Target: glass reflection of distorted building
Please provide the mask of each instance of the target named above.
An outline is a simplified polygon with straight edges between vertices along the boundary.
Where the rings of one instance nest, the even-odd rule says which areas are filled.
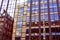
[[[60,30],[59,30],[60,29],[60,0],[27,0],[26,2],[23,3],[23,4],[19,4],[16,6],[15,17],[14,17],[14,28],[13,28],[13,37],[12,40],[59,40],[60,39]],[[45,27],[45,31],[43,31]],[[44,16],[44,19],[43,19],[43,16]],[[43,7],[43,6],[45,6]],[[44,14],[44,15],[43,15]],[[44,38],[45,37],[45,38]]]

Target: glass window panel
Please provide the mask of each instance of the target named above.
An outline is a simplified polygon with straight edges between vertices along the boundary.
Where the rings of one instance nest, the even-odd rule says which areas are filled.
[[[18,21],[22,22],[22,17],[18,18],[17,22]]]
[[[22,7],[18,8],[19,11],[22,12],[24,11],[24,7]]]
[[[52,3],[54,8],[54,6],[57,7],[57,3],[55,2]]]
[[[50,8],[54,6],[53,5],[51,1],[49,4]]]
[[[32,16],[32,22],[34,22],[35,16]]]
[[[24,12],[18,12],[18,16],[23,16]]]
[[[50,14],[51,21],[52,20],[54,20],[55,19],[54,14]]]
[[[36,12],[33,10],[32,13],[33,14]]]
[[[32,5],[32,10],[34,10],[38,9],[38,5]]]
[[[44,9],[39,10],[42,12],[40,13],[44,12]]]
[[[52,9],[54,10],[52,11],[57,12],[58,11],[56,7]]]
[[[31,21],[30,20],[30,17],[28,15],[26,18],[27,22]]]
[[[27,13],[30,13],[30,10],[27,10]]]
[[[21,28],[22,26],[22,22],[17,22],[17,24],[16,28]]]
[[[43,16],[45,17],[45,21],[48,21],[48,15]]]
[[[53,8],[50,8],[50,12],[53,12]]]
[[[54,14],[55,16],[55,20],[56,20],[60,19],[58,18],[58,14]]]
[[[27,10],[30,10],[30,7],[28,5]]]
[[[28,2],[29,4],[31,0],[28,0]]]
[[[43,21],[43,16],[41,14],[41,21]]]
[[[32,0],[32,2],[38,2],[38,0]]]
[[[20,37],[22,35],[20,34],[21,30],[16,30],[16,37]]]
[[[39,20],[39,16],[35,16],[35,21],[38,22]]]
[[[44,12],[48,12],[48,9],[46,8],[45,7]]]
[[[44,6],[44,8],[48,8],[47,3],[45,3]]]
[[[44,21],[48,21],[48,15],[46,13],[44,16]],[[41,15],[41,21],[43,21],[43,15]]]

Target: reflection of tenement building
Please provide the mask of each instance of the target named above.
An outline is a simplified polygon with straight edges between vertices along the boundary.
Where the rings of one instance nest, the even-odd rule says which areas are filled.
[[[12,40],[16,40],[14,39],[19,40],[59,40],[60,38],[60,0],[43,0],[45,1],[41,0],[29,0],[27,1],[22,4],[17,5],[16,8],[14,20],[14,24],[13,33]],[[43,18],[44,16],[44,20]],[[44,31],[44,29],[45,29],[45,30]]]
[[[0,15],[0,40],[12,40],[12,33],[13,25],[13,21],[12,17],[8,15],[6,11],[5,11],[1,14]]]

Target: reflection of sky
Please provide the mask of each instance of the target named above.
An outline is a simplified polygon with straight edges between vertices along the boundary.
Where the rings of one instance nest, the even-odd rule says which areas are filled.
[[[12,16],[13,18],[15,6],[16,0],[9,0],[9,4],[7,12],[11,15],[9,16]],[[8,0],[3,0],[3,2],[2,6],[3,4],[2,8],[1,13],[3,13],[3,9],[7,10],[6,9]],[[27,0],[17,0],[17,4],[19,4]],[[1,5],[2,0],[0,0],[0,7]]]

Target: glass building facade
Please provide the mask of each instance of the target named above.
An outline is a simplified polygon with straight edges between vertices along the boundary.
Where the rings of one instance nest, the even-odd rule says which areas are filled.
[[[14,17],[14,24],[13,33],[12,40],[59,40],[60,38],[60,29],[59,31],[60,27],[60,0],[28,0],[24,2],[22,3],[24,4],[18,4],[16,5],[16,9]],[[45,30],[44,31],[44,29],[45,29]]]

